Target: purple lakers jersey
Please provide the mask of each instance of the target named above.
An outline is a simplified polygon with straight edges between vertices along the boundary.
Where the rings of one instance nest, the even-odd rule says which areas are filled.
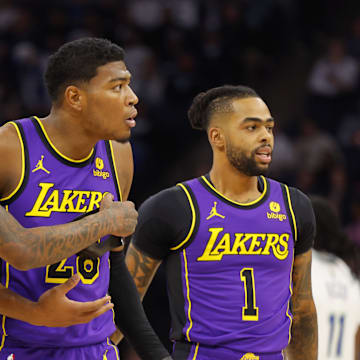
[[[205,176],[179,184],[187,195],[193,214],[191,228],[187,238],[173,250],[181,251],[181,272],[186,320],[182,335],[187,342],[207,347],[229,350],[227,358],[237,359],[255,354],[253,358],[258,359],[261,354],[279,354],[282,359],[281,352],[289,343],[292,318],[289,306],[292,292],[292,268],[296,235],[296,226],[287,187],[275,181],[261,177],[264,189],[260,197],[252,203],[241,204],[226,198],[217,191]],[[169,292],[176,292],[172,288],[177,284],[168,282]]]
[[[113,160],[112,142],[100,141],[86,158],[81,160],[73,160],[60,153],[51,142],[40,120],[36,118],[26,118],[13,123],[18,133],[21,142],[23,162],[21,180],[14,192],[1,200],[1,204],[7,207],[8,211],[25,227],[46,226],[67,223],[82,214],[99,207],[103,195],[108,192],[113,194],[115,200],[121,200],[121,195]],[[109,253],[95,260],[74,256],[52,265],[27,271],[18,271],[3,260],[1,281],[4,286],[33,301],[37,301],[40,295],[55,285],[63,283],[75,273],[80,274],[81,282],[67,294],[69,298],[78,301],[91,301],[107,295],[109,281]],[[72,326],[67,328],[52,328],[36,326],[3,316],[1,331],[9,339],[27,344],[35,344],[40,347],[72,347],[103,342],[115,329],[112,310],[86,324]]]

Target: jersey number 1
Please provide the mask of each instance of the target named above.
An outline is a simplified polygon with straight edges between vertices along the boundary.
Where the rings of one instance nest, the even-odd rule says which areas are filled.
[[[258,316],[258,307],[256,307],[255,283],[254,278],[254,273],[253,268],[243,268],[240,273],[241,280],[244,284],[245,298],[245,305],[242,309],[242,320],[247,321],[258,321],[259,317]]]

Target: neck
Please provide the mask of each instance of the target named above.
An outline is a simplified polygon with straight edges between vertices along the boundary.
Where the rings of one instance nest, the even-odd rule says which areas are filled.
[[[242,203],[248,203],[257,199],[261,194],[258,188],[258,181],[256,176],[248,176],[242,173],[235,168],[227,161],[222,163],[214,161],[210,174],[210,178],[215,188],[226,197],[234,201]]]
[[[98,140],[94,138],[81,127],[81,119],[77,118],[60,108],[56,108],[53,107],[50,113],[47,117],[40,119],[52,143],[60,153],[74,160],[79,160],[88,156]]]

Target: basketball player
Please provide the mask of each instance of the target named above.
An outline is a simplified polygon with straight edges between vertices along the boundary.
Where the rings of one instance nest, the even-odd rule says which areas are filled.
[[[312,288],[318,316],[319,336],[319,360],[335,359],[342,360],[348,359],[357,360],[360,353],[359,344],[355,345],[355,338],[360,326],[360,314],[359,310],[360,296],[360,284],[358,279],[345,262],[349,256],[353,257],[356,253],[355,249],[341,229],[339,219],[328,201],[319,197],[313,197],[312,202],[317,224],[317,231],[314,246],[312,269]]]
[[[241,86],[221,86],[196,96],[188,113],[192,128],[206,130],[213,153],[213,164],[209,173],[160,192],[146,201],[140,208],[138,223],[126,256],[126,262],[142,298],[159,264],[165,260],[171,317],[171,338],[174,342],[173,359],[281,360],[285,348],[289,360],[315,360],[317,356],[317,326],[316,311],[312,297],[310,277],[311,263],[311,248],[314,236],[315,223],[310,200],[300,191],[263,176],[270,165],[274,139],[273,132],[274,120],[266,104],[252,89]]]
[[[24,227],[31,227],[59,224],[72,221],[77,217],[99,207],[100,202],[106,193],[111,193],[115,201],[126,200],[130,189],[133,173],[133,164],[131,148],[128,139],[135,124],[137,97],[129,86],[131,75],[125,66],[123,49],[107,40],[94,38],[86,38],[67,43],[51,56],[45,74],[45,80],[52,102],[50,114],[46,118],[31,117],[9,123],[4,127],[1,148],[5,149],[6,158],[12,158],[11,164],[1,158],[0,165],[0,186],[1,202]],[[70,299],[78,301],[90,301],[106,295],[108,290],[111,264],[111,276],[116,279],[117,288],[112,295],[112,300],[119,312],[114,315],[117,324],[144,359],[163,359],[168,355],[148,323],[137,294],[135,285],[127,271],[122,252],[115,252],[110,257],[108,252],[100,258],[90,258],[74,255],[48,266],[21,272],[4,261],[2,265],[2,285],[29,300],[35,301],[47,290],[64,283],[77,272],[81,281],[69,294]],[[115,330],[113,311],[108,311],[87,324],[61,328],[39,326],[31,317],[27,318],[14,302],[8,312],[4,312],[0,353],[0,360],[12,356],[20,359],[35,360],[41,359],[94,360],[102,359],[113,360],[118,359],[117,348],[111,344],[109,337]],[[133,215],[128,221],[133,223]]]

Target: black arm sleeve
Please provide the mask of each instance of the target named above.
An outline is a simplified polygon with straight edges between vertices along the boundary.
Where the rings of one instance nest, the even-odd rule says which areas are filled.
[[[295,217],[298,234],[298,239],[295,245],[295,255],[298,255],[304,253],[310,249],[313,245],[316,232],[316,222],[314,213],[312,205],[310,200],[304,193],[299,190],[295,188],[290,187],[289,190],[293,209]]]
[[[151,197],[142,204],[138,212],[139,214],[137,227],[131,241],[136,248],[145,254],[155,259],[162,259],[168,255],[171,248],[182,242],[186,237],[191,226],[192,216],[191,209],[185,193],[178,185],[174,187],[164,190]]]
[[[111,267],[109,292],[111,296],[115,311],[115,322],[118,327],[123,333],[137,352],[141,359],[150,360],[171,359],[170,355],[162,344],[152,328],[146,316],[140,300],[138,294],[136,287],[130,274],[126,266],[123,252],[112,252],[110,255],[110,261]]]

